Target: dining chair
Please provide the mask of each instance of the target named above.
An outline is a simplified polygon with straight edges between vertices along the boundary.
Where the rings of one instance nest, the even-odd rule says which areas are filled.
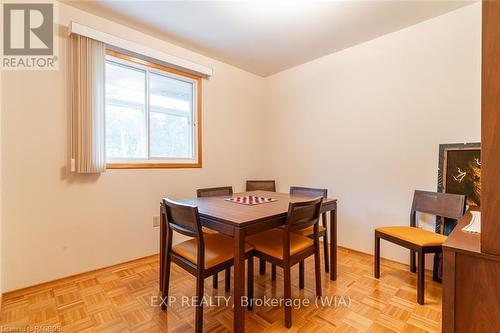
[[[410,250],[410,272],[416,272],[418,266],[417,281],[417,302],[424,305],[425,258],[425,253],[442,253],[442,243],[447,239],[447,236],[434,232],[418,228],[416,220],[416,212],[434,215],[438,217],[458,220],[462,217],[465,211],[466,196],[462,195],[433,192],[416,190],[413,197],[413,201],[410,213],[410,226],[398,226],[380,227],[375,229],[375,250],[374,273],[375,278],[380,278],[380,238],[404,247]],[[418,258],[418,264],[416,267],[416,255]]]
[[[163,299],[168,299],[170,278],[170,267],[173,262],[191,274],[196,277],[196,299],[195,332],[201,333],[203,329],[203,311],[204,279],[220,271],[231,267],[234,262],[234,238],[219,233],[203,234],[197,207],[176,202],[169,199],[162,199],[162,214],[167,215],[162,219],[167,235],[165,254],[165,261],[163,279]],[[192,238],[172,247],[172,237],[173,231]],[[253,247],[247,243],[244,248],[248,258],[251,262]],[[248,292],[249,299],[253,299],[253,287],[249,283]],[[253,266],[249,265],[248,270],[248,280],[251,281],[250,273],[253,277]],[[162,310],[166,310],[169,302],[162,302]]]
[[[197,196],[198,198],[205,197],[228,196],[232,196],[233,195],[233,191],[232,186],[225,186],[221,187],[207,188],[197,189]]]
[[[229,196],[232,196],[233,192],[232,186],[222,186],[224,187],[205,188],[197,189],[197,198],[206,197]],[[230,268],[225,270],[225,291],[228,292],[230,291]],[[218,271],[213,276],[213,288],[218,289]],[[210,228],[203,227],[202,231],[207,234],[218,233]]]
[[[329,273],[329,256],[327,234],[326,224],[327,222],[326,212],[321,215],[321,225],[318,226],[318,232],[319,236],[323,241],[324,258],[325,272]],[[289,190],[289,194],[296,195],[327,198],[328,189],[326,189],[303,187],[295,186],[291,186]],[[304,279],[305,269],[304,264],[302,261],[299,265],[299,288],[302,289],[304,288]],[[299,230],[293,231],[303,236],[313,238],[313,226]],[[272,270],[271,275],[273,280],[277,279],[276,278],[276,266],[272,264]],[[265,268],[263,272],[260,270],[261,274],[265,273]]]
[[[259,190],[264,191],[276,192],[276,185],[274,180],[247,180],[246,183],[246,190],[247,192],[251,191],[255,191]]]
[[[276,185],[275,180],[247,180],[246,183],[246,192],[259,190],[264,191],[276,192]],[[264,259],[260,259],[259,262],[259,272],[261,275],[266,273],[266,263]]]
[[[276,228],[247,237],[247,242],[251,244],[254,248],[254,256],[261,258],[283,268],[284,276],[284,295],[285,327],[290,328],[292,324],[291,287],[291,267],[303,261],[309,256],[314,255],[315,268],[316,296],[320,297],[322,293],[321,288],[318,223],[322,199],[321,197],[310,201],[289,203],[286,224],[284,229],[280,228]],[[292,231],[298,230],[312,226],[314,235],[313,240]],[[253,282],[253,277],[249,277],[249,287]],[[249,298],[251,303],[253,298]]]
[[[323,213],[321,216],[321,225],[318,226],[319,237],[322,238],[323,244],[324,260],[325,272],[329,273],[329,253],[328,249],[327,226],[327,214]],[[326,199],[328,194],[328,189],[316,188],[293,186],[291,186],[289,190],[289,194],[294,195],[317,197],[319,196]],[[313,229],[314,228],[310,227],[295,231],[303,236],[311,238],[313,237]],[[302,263],[299,267],[299,281],[303,281],[298,285],[302,290],[303,288],[304,265]]]

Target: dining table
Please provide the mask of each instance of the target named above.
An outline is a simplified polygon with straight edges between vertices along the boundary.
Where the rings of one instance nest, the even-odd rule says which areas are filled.
[[[275,192],[261,191],[250,191],[252,192],[236,193],[231,197],[254,196],[273,199],[274,201],[251,205],[228,201],[228,197],[210,197],[181,199],[176,201],[182,203],[197,206],[199,211],[200,221],[203,226],[234,238],[234,276],[233,299],[234,308],[233,327],[233,332],[242,333],[246,330],[244,321],[246,308],[242,302],[245,291],[245,239],[249,236],[284,225],[286,221],[289,202],[310,201],[312,197]],[[327,227],[330,242],[329,247],[330,256],[329,271],[329,278],[334,282],[337,278],[337,199],[323,198],[320,212],[324,221],[328,212],[330,216],[330,223]],[[166,246],[166,236],[165,223],[160,223],[160,293],[163,293],[162,287],[165,250]]]

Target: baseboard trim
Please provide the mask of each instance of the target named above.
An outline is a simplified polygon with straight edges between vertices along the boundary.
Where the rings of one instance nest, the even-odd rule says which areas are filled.
[[[160,253],[157,253],[142,257],[141,257],[112,265],[99,268],[79,273],[56,279],[40,283],[26,287],[9,291],[2,294],[0,294],[0,306],[2,297],[12,297],[19,294],[24,294],[31,289],[36,289],[45,287],[48,288],[52,285],[58,284],[65,280],[76,279],[84,275],[88,274],[95,273],[106,270],[112,270],[117,269],[122,266],[138,261],[146,261],[158,256]]]
[[[2,299],[7,296],[11,297],[17,294],[23,294],[32,289],[43,287],[49,287],[53,284],[59,284],[62,280],[75,279],[83,275],[94,273],[105,270],[110,270],[119,268],[121,266],[129,264],[133,262],[151,259],[159,255],[158,252],[154,254],[130,260],[109,266],[87,271],[48,281],[26,287],[9,291],[4,293],[0,293],[0,307],[1,309]],[[354,252],[373,257],[373,254],[368,253],[358,250],[339,245],[337,249]],[[409,264],[405,263],[383,257],[380,258],[382,259],[396,264],[403,265],[409,268]],[[433,270],[426,269],[427,274]]]

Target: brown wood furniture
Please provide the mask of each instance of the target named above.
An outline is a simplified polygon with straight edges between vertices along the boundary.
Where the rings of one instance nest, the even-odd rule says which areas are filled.
[[[244,261],[245,257],[244,247],[246,237],[260,232],[278,227],[285,224],[289,202],[307,201],[311,198],[280,193],[261,191],[255,191],[250,194],[274,198],[278,201],[249,206],[227,201],[220,197],[197,198],[180,200],[180,202],[197,206],[199,211],[201,225],[234,237],[234,298],[234,309],[233,332],[239,333],[244,331],[244,308],[241,301],[244,295],[245,273]],[[337,264],[336,221],[337,199],[323,199],[320,212],[330,212],[332,224],[329,231],[331,240],[330,247],[330,280],[336,280],[337,274]],[[165,230],[160,230],[160,254],[163,259],[166,240],[166,234]],[[163,278],[163,261],[160,261],[160,282]],[[240,195],[247,195],[250,193],[243,193]],[[159,289],[163,292],[163,285]]]
[[[197,189],[197,198],[204,197],[227,196],[232,196],[233,192],[232,186],[225,186],[221,187],[207,188]],[[225,291],[228,292],[230,291],[230,268],[225,269]],[[218,289],[218,272],[215,272],[213,276],[213,288]],[[203,227],[203,233],[211,233],[215,232],[208,228]]]
[[[460,221],[443,245],[444,258],[443,273],[443,321],[442,325],[444,333],[459,332],[500,332],[500,261],[500,111],[500,1],[482,1],[482,94],[481,137],[482,141],[481,164],[481,234],[464,233],[461,228],[469,223],[472,216],[469,212]]]
[[[328,189],[311,188],[307,187],[291,186],[288,192],[292,195],[300,195],[312,197],[320,197],[327,198]],[[320,238],[323,238],[325,272],[329,273],[329,256],[328,251],[327,228],[327,215],[325,211],[321,215],[321,219],[322,225],[319,225],[318,233]],[[299,288],[302,289],[304,288],[304,273],[305,267],[302,261],[299,265]],[[293,231],[303,236],[313,238],[313,227]],[[272,264],[272,279],[275,280],[276,278],[276,265]],[[264,269],[260,268],[260,273],[263,274],[265,273],[265,265]]]
[[[325,272],[329,273],[329,259],[328,250],[327,227],[327,214],[322,212],[321,217],[321,224],[318,229],[319,237],[322,238],[324,250],[324,258]],[[327,189],[314,188],[291,186],[288,192],[293,195],[301,195],[315,197],[320,197],[327,198],[328,193]],[[313,236],[313,229],[310,227],[298,231],[301,235],[312,238]],[[303,272],[304,266],[300,265],[301,271],[300,275],[303,276]],[[303,282],[299,284],[303,287]]]
[[[284,276],[284,294],[285,326],[289,329],[292,325],[291,284],[291,267],[297,264],[301,263],[303,268],[304,260],[308,257],[314,255],[315,267],[316,297],[321,297],[321,282],[319,238],[318,223],[321,205],[323,198],[319,197],[309,201],[289,203],[288,211],[284,228],[277,228],[270,230],[248,237],[248,241],[254,248],[254,255],[283,268]],[[295,232],[309,227],[313,227],[313,236],[312,240]],[[248,282],[253,284],[253,279]],[[302,274],[302,284],[304,278]]]
[[[276,192],[276,185],[274,180],[247,180],[246,183],[246,192],[255,191],[259,190],[264,191]]]
[[[293,195],[300,195],[312,197],[320,197],[327,198],[328,189],[311,188],[307,187],[291,186],[288,192]],[[328,251],[327,228],[327,215],[325,211],[321,215],[321,219],[322,225],[319,226],[319,237],[323,238],[324,254],[324,258],[325,272],[329,273],[329,255]],[[302,261],[299,265],[299,288],[302,289],[304,288],[304,271],[305,267]],[[296,232],[306,237],[313,238],[313,228],[309,227],[301,230],[296,230]],[[260,259],[260,266],[259,270],[260,274],[264,274],[266,270],[265,267],[265,260]],[[272,264],[272,279],[275,280],[276,278],[276,265]]]
[[[226,186],[222,187],[206,188],[201,189],[197,189],[197,197],[204,197],[225,196],[230,196],[234,193],[233,192],[232,186]]]
[[[462,195],[422,191],[416,190],[414,194],[410,215],[410,227],[404,226],[383,227],[375,229],[375,250],[374,273],[375,278],[380,278],[380,238],[410,249],[410,272],[416,272],[415,254],[418,258],[417,287],[417,300],[419,304],[424,304],[425,259],[425,253],[440,253],[442,250],[442,245],[446,239],[446,236],[433,232],[417,228],[416,217],[417,212],[435,215],[444,218],[459,219],[464,215],[466,197]]]
[[[276,192],[276,185],[275,180],[247,180],[246,183],[246,192],[255,191],[265,191]],[[266,264],[265,260],[261,258],[259,261],[259,272],[261,275],[266,273]],[[275,266],[273,271],[275,275]]]
[[[500,134],[500,1],[482,1],[482,98],[481,131],[482,146],[481,159],[481,231],[481,248],[482,252],[500,256]]]
[[[218,233],[210,234],[203,234],[197,206],[178,203],[168,199],[162,199],[162,225],[166,232],[165,253],[162,261],[164,262],[162,284],[162,295],[164,299],[168,297],[171,261],[196,277],[196,308],[195,331],[199,333],[203,332],[203,313],[204,279],[220,271],[228,268],[233,264],[234,256],[234,241],[232,237]],[[176,245],[172,247],[172,235],[174,231],[183,235],[194,238]],[[245,242],[242,246],[242,256],[248,255],[251,262],[253,248]],[[248,287],[248,298],[253,298],[253,288]],[[168,302],[163,301],[161,306],[164,311],[167,307]],[[252,267],[249,267],[249,273],[253,274]]]
[[[500,256],[491,255],[481,252],[480,234],[468,233],[460,230],[470,222],[472,214],[467,212],[457,225],[443,245],[444,262],[443,269],[443,333],[462,332],[466,333],[500,332],[500,275]]]

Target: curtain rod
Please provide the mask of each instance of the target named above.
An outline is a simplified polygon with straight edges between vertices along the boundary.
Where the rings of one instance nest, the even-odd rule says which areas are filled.
[[[175,56],[173,56],[156,50],[128,40],[106,33],[72,21],[69,27],[69,34],[76,34],[97,40],[109,45],[141,55],[145,56],[152,59],[156,59],[172,67],[200,75],[204,77],[209,77],[213,75],[213,69]]]

